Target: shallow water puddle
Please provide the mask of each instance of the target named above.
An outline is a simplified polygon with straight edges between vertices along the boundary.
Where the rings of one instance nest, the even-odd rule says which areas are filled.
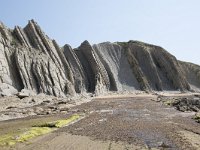
[[[82,115],[74,114],[69,118],[61,120],[53,121],[54,122],[49,122],[42,124],[34,125],[30,128],[24,130],[27,130],[22,132],[18,131],[14,132],[16,133],[9,133],[4,135],[0,135],[0,146],[6,146],[6,145],[10,146],[14,145],[19,142],[24,142],[36,137],[42,135],[49,133],[58,129],[62,127],[67,126],[78,121],[84,117],[84,115]]]

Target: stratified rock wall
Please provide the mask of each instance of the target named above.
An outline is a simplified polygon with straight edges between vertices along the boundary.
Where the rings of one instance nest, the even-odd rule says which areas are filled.
[[[82,65],[77,56],[75,52],[69,45],[65,45],[63,48],[63,52],[65,57],[68,61],[71,69],[72,69],[74,80],[75,91],[78,93],[81,93],[86,92],[86,85],[88,82],[86,79],[85,72]]]
[[[99,94],[106,91],[110,88],[110,83],[109,79],[108,74],[104,66],[100,60],[98,56],[91,45],[90,45],[88,41],[84,41],[78,49],[77,52],[78,56],[80,61],[83,66],[83,68],[85,71],[85,77],[86,77],[88,82],[87,83],[86,85],[88,93],[89,92],[95,92]]]
[[[110,83],[110,90],[117,91],[122,91],[127,90],[129,91],[134,90],[138,89],[136,90],[140,90],[138,82],[135,77],[132,71],[126,56],[125,49],[119,45],[115,43],[111,43],[107,42],[106,43],[96,44],[93,46],[95,51],[98,55],[103,64],[104,65],[109,77]]]
[[[22,89],[23,88],[23,84],[21,83],[21,79],[19,73],[19,72],[16,66],[14,54],[15,53],[15,49],[16,48],[12,47],[16,45],[18,41],[15,42],[13,37],[12,34],[12,30],[9,29],[1,23],[0,24],[0,92],[2,96],[9,96],[17,93],[17,91]]]
[[[55,41],[53,41],[47,37],[37,24],[32,19],[24,29],[17,27],[13,30],[9,30],[5,27],[1,27],[2,33],[3,38],[1,51],[5,51],[7,49],[4,53],[8,53],[7,56],[7,63],[9,63],[6,68],[7,70],[7,74],[9,82],[8,84],[19,90],[25,89],[32,90],[37,93],[44,93],[52,95],[64,97],[68,94],[73,95],[75,94],[74,86],[74,81],[72,71],[63,53],[57,45]],[[3,81],[3,83],[7,83],[7,81]],[[17,84],[18,81],[21,84]],[[3,76],[5,79],[6,75]],[[8,70],[12,70],[11,72]]]
[[[131,41],[127,43],[127,48],[129,52],[128,56],[129,55],[133,55],[136,59],[142,71],[144,76],[148,82],[149,85],[152,90],[160,90],[158,91],[165,90],[190,90],[190,87],[187,80],[186,79],[183,75],[183,71],[175,57],[170,54],[162,48],[160,47],[135,41]]]
[[[192,63],[185,62],[179,61],[179,63],[181,66],[184,72],[184,75],[189,83],[192,90],[198,92],[200,92],[200,66],[197,65]]]
[[[68,44],[63,47],[59,47],[55,40],[52,40],[45,34],[34,20],[30,20],[27,26],[24,28],[17,26],[12,30],[0,23],[0,94],[3,96],[8,96],[16,94],[21,91],[31,91],[34,93],[43,93],[60,97],[64,97],[68,95],[74,96],[77,93],[81,93],[90,92],[98,95],[110,91],[132,91],[136,90],[151,91],[174,90],[188,91],[193,90],[198,91],[200,84],[199,66],[177,61],[176,58],[160,47],[136,41],[110,43],[108,42],[92,45],[87,41],[83,42],[78,48],[72,49]]]

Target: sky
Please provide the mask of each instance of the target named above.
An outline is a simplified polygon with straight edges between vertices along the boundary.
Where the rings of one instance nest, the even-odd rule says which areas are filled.
[[[0,9],[0,21],[4,23],[7,27],[12,28],[16,25],[23,27],[27,24],[28,20],[34,19],[40,26],[45,33],[51,38],[56,40],[61,47],[65,44],[69,44],[74,48],[79,46],[84,40],[88,40],[92,44],[108,41],[112,42],[121,41],[137,40],[160,46],[164,48],[169,52],[177,57],[177,59],[195,63],[200,65],[200,0],[122,0],[28,0],[1,0]]]

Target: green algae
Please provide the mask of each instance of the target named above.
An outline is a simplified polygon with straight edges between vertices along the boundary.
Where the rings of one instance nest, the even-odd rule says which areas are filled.
[[[36,137],[46,134],[58,129],[59,128],[66,126],[75,121],[79,119],[80,117],[80,115],[76,114],[74,115],[73,115],[69,118],[61,120],[58,120],[53,122],[49,122],[39,125],[35,125],[27,129],[24,129],[23,132],[21,130],[20,132],[18,131],[14,133],[8,133],[4,135],[0,135],[0,146],[12,146],[19,142],[25,142]],[[27,131],[24,131],[25,130]]]

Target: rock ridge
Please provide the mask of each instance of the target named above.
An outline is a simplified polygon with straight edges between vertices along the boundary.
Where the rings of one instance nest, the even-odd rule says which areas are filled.
[[[1,96],[8,96],[16,94],[17,92],[29,90],[36,94],[43,93],[60,97],[64,97],[69,95],[74,96],[77,94],[89,92],[97,95],[105,93],[109,91],[120,91],[118,92],[139,90],[146,91],[161,91],[165,90],[194,91],[199,91],[200,87],[200,66],[180,61],[161,47],[137,41],[121,42],[114,42],[116,43],[107,42],[91,45],[88,41],[84,41],[79,47],[74,49],[69,45],[65,44],[62,48],[57,44],[55,40],[50,39],[42,30],[38,24],[34,20],[30,20],[24,28],[17,26],[13,29],[9,29],[2,23],[0,23],[0,92]]]

